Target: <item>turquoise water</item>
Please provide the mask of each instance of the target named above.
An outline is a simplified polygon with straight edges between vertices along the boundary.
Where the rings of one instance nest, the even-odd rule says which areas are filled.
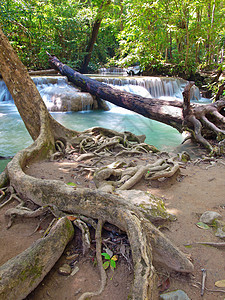
[[[130,131],[138,135],[145,134],[146,136],[146,142],[154,145],[160,149],[164,149],[173,148],[179,145],[183,139],[182,135],[177,132],[176,130],[171,127],[155,121],[146,118],[121,108],[113,108],[112,111],[93,111],[79,112],[57,113],[52,113],[53,117],[62,124],[67,127],[75,130],[82,131],[91,127],[98,126],[104,127],[119,131]],[[20,150],[30,145],[32,141],[16,108],[13,103],[8,103],[0,102],[0,156],[13,156]],[[2,171],[7,162],[0,160],[0,171]]]
[[[122,108],[110,104],[110,111],[103,111],[63,112],[51,113],[56,120],[67,127],[78,131],[82,131],[91,127],[99,126],[108,128],[119,131],[130,131],[137,135],[146,135],[146,142],[155,146],[161,150],[172,151],[178,147],[183,140],[183,136],[175,129],[164,124],[154,121]],[[2,81],[0,81],[0,156],[6,157],[15,155],[20,150],[30,145],[32,141],[7,89]],[[179,79],[171,78],[140,78],[126,79],[116,78],[103,78],[105,82],[115,85],[121,84],[123,89],[147,97],[161,97],[165,98],[170,97],[182,97],[182,90],[184,86],[184,81]],[[60,77],[53,78],[49,77],[40,77],[35,79],[37,86],[43,97],[60,87],[71,88],[67,83],[66,78]],[[0,172],[3,170],[8,160],[0,160]],[[195,92],[198,97],[199,91]],[[49,93],[49,89],[52,91]]]

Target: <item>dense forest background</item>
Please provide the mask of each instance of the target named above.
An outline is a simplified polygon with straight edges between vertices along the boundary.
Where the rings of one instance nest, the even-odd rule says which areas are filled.
[[[68,64],[75,69],[81,70],[88,53],[92,53],[89,58],[87,71],[93,72],[102,67],[113,66],[127,67],[131,65],[140,64],[141,68],[147,72],[156,69],[160,72],[163,66],[167,66],[167,73],[172,76],[175,68],[176,74],[182,71],[191,73],[197,70],[212,69],[219,66],[224,67],[225,27],[225,0],[158,0],[154,1],[143,0],[41,0],[0,0],[0,23],[5,33],[24,64],[30,69],[45,69],[49,67],[46,51],[57,56],[63,62]]]

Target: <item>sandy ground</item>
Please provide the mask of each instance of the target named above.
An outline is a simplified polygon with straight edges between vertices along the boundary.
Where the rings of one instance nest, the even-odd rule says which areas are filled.
[[[225,201],[224,196],[225,186],[224,182],[225,174],[225,159],[219,159],[215,165],[205,162],[196,163],[190,162],[180,169],[179,173],[163,181],[142,181],[133,188],[151,192],[155,195],[163,197],[166,206],[169,211],[176,215],[177,221],[165,225],[162,232],[189,257],[193,263],[195,268],[194,273],[188,276],[173,272],[168,274],[168,291],[179,289],[185,291],[191,300],[208,300],[225,299],[225,293],[215,291],[220,289],[215,287],[214,283],[219,280],[225,279],[225,247],[218,249],[218,248],[201,245],[193,245],[187,248],[185,245],[203,241],[214,242],[220,242],[225,241],[215,236],[212,228],[206,230],[198,228],[196,224],[199,220],[200,215],[207,210],[212,210],[220,213],[225,222]],[[27,300],[53,299],[57,300],[78,299],[82,292],[96,290],[100,282],[98,270],[94,263],[94,258],[91,254],[84,258],[80,254],[76,264],[80,270],[73,276],[63,276],[58,274],[58,269],[66,260],[66,256],[76,248],[75,239],[67,248],[64,254],[44,280],[27,298]],[[41,237],[43,231],[47,226],[49,220],[47,219],[41,225],[41,230],[33,233],[39,222],[39,218],[30,220],[17,220],[11,228],[7,230],[4,214],[7,209],[18,204],[14,202],[1,209],[0,214],[0,265],[28,247],[32,242]],[[67,161],[59,162],[44,162],[30,166],[26,173],[37,177],[62,180],[66,182],[72,181],[88,187],[93,188],[94,184],[90,178],[83,177],[76,172],[76,164]],[[102,295],[93,299],[122,300],[128,299],[132,282],[132,269],[122,258],[118,263],[114,274],[108,269],[108,284]],[[206,288],[214,292],[206,290],[203,296],[201,296],[201,280],[203,267],[207,271]],[[160,280],[165,280],[166,270],[158,269]],[[146,156],[140,159],[144,163],[148,161],[148,157]],[[138,161],[139,157],[131,158]]]

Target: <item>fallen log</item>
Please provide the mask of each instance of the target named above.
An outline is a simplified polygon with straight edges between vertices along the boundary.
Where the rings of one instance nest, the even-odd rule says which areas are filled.
[[[146,98],[116,89],[106,84],[97,81],[79,73],[75,71],[71,68],[61,62],[54,56],[49,55],[49,62],[51,66],[60,72],[63,76],[67,76],[69,81],[73,82],[77,86],[81,87],[82,91],[88,92],[97,97],[110,102],[121,107],[134,111],[146,117],[153,119],[171,126],[182,132],[182,109],[183,105],[182,102],[175,99],[170,101],[166,100],[158,99]]]
[[[0,267],[0,299],[15,300],[15,299],[20,300],[24,299],[29,293],[35,289],[51,269],[62,254],[67,244],[72,238],[74,234],[74,229],[72,224],[66,217],[62,217],[55,225],[47,236],[38,240],[23,252],[10,260]]]

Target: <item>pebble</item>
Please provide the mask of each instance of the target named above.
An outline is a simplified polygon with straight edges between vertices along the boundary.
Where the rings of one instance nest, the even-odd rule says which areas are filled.
[[[225,222],[219,221],[216,222],[217,230],[215,234],[215,236],[220,237],[218,238],[224,239],[225,237]]]
[[[66,264],[64,264],[59,268],[58,273],[61,275],[67,276],[70,275],[72,270],[71,269],[70,265]]]
[[[214,219],[219,219],[223,217],[218,213],[213,211],[207,211],[203,213],[200,218],[200,222],[202,222],[206,224],[211,224],[216,220]]]
[[[190,300],[190,299],[184,291],[180,290],[175,290],[177,291],[173,291],[166,293],[160,295],[160,299],[167,300]]]

